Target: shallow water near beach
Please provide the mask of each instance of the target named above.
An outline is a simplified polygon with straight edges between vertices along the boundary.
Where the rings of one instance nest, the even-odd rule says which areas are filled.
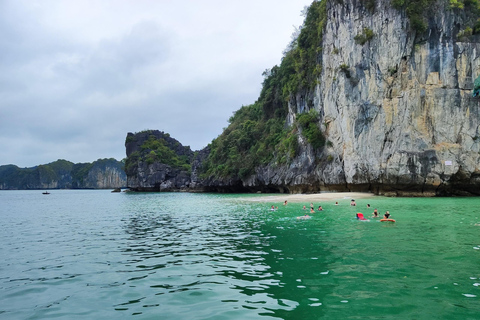
[[[42,191],[0,191],[0,255],[0,319],[240,319],[270,318],[287,319],[480,319],[480,225],[480,198],[393,198],[375,197],[357,200],[357,207],[351,207],[348,194],[334,200],[314,202],[315,209],[321,204],[325,211],[313,213],[308,221],[296,218],[305,214],[302,202],[288,204],[253,201],[259,195],[234,195],[167,193],[113,193],[97,190],[52,190],[50,195],[42,195]],[[368,218],[375,207],[382,214],[388,209],[396,223],[355,220],[355,212],[361,212]],[[278,210],[270,211],[271,205],[278,206]]]

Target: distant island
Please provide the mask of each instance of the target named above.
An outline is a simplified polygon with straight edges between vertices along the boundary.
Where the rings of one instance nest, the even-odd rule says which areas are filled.
[[[192,191],[310,193],[326,191],[358,191],[390,196],[421,196],[480,195],[480,104],[477,96],[480,90],[480,80],[474,81],[480,74],[480,2],[476,0],[465,1],[447,0],[403,1],[378,0],[358,1],[314,0],[306,11],[304,22],[285,51],[281,63],[265,71],[263,85],[258,100],[237,110],[229,120],[229,126],[203,150],[193,151],[159,130],[128,133],[125,144],[127,152],[126,169],[128,179],[127,186],[137,191]]]
[[[113,189],[126,187],[126,175],[124,169],[124,163],[115,159],[112,158],[108,159],[99,159],[91,163],[73,163],[69,161],[61,159],[50,163],[28,168],[20,168],[14,164],[0,166],[0,190],[59,189]]]

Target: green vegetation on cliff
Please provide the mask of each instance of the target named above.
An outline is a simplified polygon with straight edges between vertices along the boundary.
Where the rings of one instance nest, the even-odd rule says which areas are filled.
[[[301,127],[302,131],[302,135],[306,137],[308,142],[311,144],[314,149],[319,149],[325,145],[325,138],[323,134],[318,126],[319,120],[319,116],[317,110],[311,109],[308,113],[298,114],[297,117],[297,124]]]
[[[315,89],[321,70],[322,35],[326,19],[326,1],[314,1],[306,12],[304,23],[298,35],[292,42],[283,57],[280,65],[265,71],[262,90],[259,98],[254,104],[241,107],[229,120],[229,125],[220,136],[209,145],[211,152],[203,167],[203,176],[209,176],[219,178],[245,178],[254,173],[256,167],[269,164],[273,161],[278,164],[286,163],[296,156],[298,151],[298,125],[302,133],[315,148],[323,146],[324,139],[318,126],[312,122],[312,115],[297,115],[298,122],[289,127],[286,126],[286,118],[288,111],[288,104],[297,93],[301,92],[306,96]],[[309,107],[313,107],[313,101],[306,101]]]
[[[371,40],[374,36],[373,30],[372,30],[368,28],[363,28],[362,33],[358,34],[354,37],[354,39],[357,44],[363,45],[367,42]]]
[[[169,148],[165,139],[156,139],[152,134],[147,141],[145,141],[141,147],[141,151],[146,153],[146,162],[150,164],[156,161],[178,168],[188,171],[191,170],[190,161],[186,155],[179,155],[175,153],[175,151]]]
[[[84,184],[84,181],[87,177],[89,172],[93,166],[93,164],[91,163],[81,163],[73,166],[71,173],[72,177],[72,181],[75,181],[75,184],[82,185]]]
[[[277,145],[286,138],[287,133],[284,129],[284,120],[278,117],[273,117],[269,119],[265,116],[261,103],[258,102],[252,105],[243,107],[234,114],[229,120],[230,124],[219,137],[212,141],[210,145],[210,152],[209,156],[204,164],[203,168],[205,176],[224,177],[237,177],[244,178],[253,173],[256,166],[263,164],[268,163],[273,157]]]
[[[174,168],[189,172],[191,172],[191,167],[192,153],[189,147],[184,147],[176,140],[171,138],[169,134],[158,131],[146,130],[136,134],[136,135],[127,136],[125,144],[139,144],[132,153],[128,155],[125,164],[125,169],[127,174],[133,172],[140,162],[144,162],[149,165],[156,162],[168,165]]]
[[[436,11],[433,7],[438,0],[392,0],[392,6],[397,9],[400,10],[404,9],[410,21],[412,29],[419,32],[425,32],[428,27],[428,18],[434,16]],[[466,27],[473,29],[475,24],[478,22],[478,17],[480,14],[480,0],[445,0],[449,9],[454,10],[460,10],[467,16],[467,20],[472,20],[472,26]],[[480,31],[480,29],[476,31]]]
[[[306,13],[306,17],[298,35],[290,44],[282,59],[280,66],[274,66],[271,70],[266,70],[263,74],[265,77],[261,93],[258,102],[261,103],[266,117],[271,118],[275,117],[284,119],[287,113],[288,102],[293,96],[299,92],[305,92],[313,90],[316,85],[322,69],[321,62],[322,41],[323,31],[326,21],[326,1],[314,1],[308,9]],[[313,106],[312,100],[308,102],[309,107]]]
[[[436,0],[392,0],[392,6],[398,10],[405,9],[408,16],[413,30],[420,32],[424,32],[427,28],[427,15],[432,12],[431,7]]]

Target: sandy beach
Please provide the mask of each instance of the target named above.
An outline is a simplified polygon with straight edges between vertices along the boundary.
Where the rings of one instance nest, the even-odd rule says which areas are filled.
[[[288,194],[270,195],[262,197],[256,197],[246,198],[246,200],[257,202],[279,202],[283,203],[286,199],[289,202],[299,203],[302,202],[314,202],[330,200],[333,201],[337,201],[347,199],[351,200],[352,199],[371,198],[376,196],[372,193],[350,192],[330,192],[328,193],[306,194]]]

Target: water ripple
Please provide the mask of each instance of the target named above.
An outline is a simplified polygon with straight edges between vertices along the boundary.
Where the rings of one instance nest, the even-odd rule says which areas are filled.
[[[415,214],[430,213],[436,204],[424,199],[412,201],[417,211],[400,214],[400,210],[409,205],[406,200],[392,199],[385,200],[390,210],[396,213],[398,224],[387,228],[379,223],[360,224],[352,216],[351,208],[324,204],[325,212],[307,221],[296,221],[302,207],[281,207],[273,213],[267,210],[272,204],[239,202],[233,195],[183,194],[122,194],[113,197],[109,192],[60,192],[53,202],[31,192],[25,192],[21,202],[0,195],[3,206],[12,213],[2,216],[0,255],[7,258],[0,264],[0,313],[2,318],[21,319],[81,318],[90,319],[144,318],[183,319],[250,319],[269,317],[288,319],[308,319],[379,318],[392,313],[403,318],[430,317],[441,307],[446,318],[474,318],[478,313],[478,265],[471,255],[477,253],[478,241],[473,227],[466,223],[461,225],[452,218],[449,223],[431,216],[430,225],[418,224]],[[480,206],[473,201],[462,211],[462,202],[455,202],[452,206],[466,218]],[[427,201],[424,210],[418,202]],[[387,306],[381,302],[386,299],[392,303]],[[432,311],[422,306],[433,305]]]

